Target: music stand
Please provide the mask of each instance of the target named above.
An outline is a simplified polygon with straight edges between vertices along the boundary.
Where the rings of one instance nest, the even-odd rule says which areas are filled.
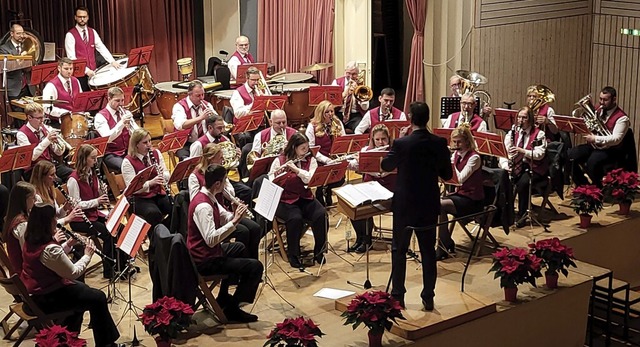
[[[157,175],[157,171],[154,166],[149,166],[143,170],[138,173],[132,180],[123,193],[123,195],[127,197],[131,197],[138,191],[143,188],[144,184],[145,183],[150,180]]]
[[[252,182],[256,180],[260,176],[264,174],[268,173],[272,163],[278,156],[266,156],[268,157],[263,157],[256,159],[253,166],[250,171],[248,182]]]
[[[477,152],[481,154],[498,157],[508,158],[507,151],[502,136],[497,134],[492,133],[480,132],[473,132],[474,139],[476,143],[477,148]]]
[[[33,153],[33,149],[38,145],[36,144],[29,144],[31,145],[19,146],[15,147],[5,150],[0,158],[0,173],[10,172],[10,173],[16,170],[25,169],[31,166]],[[9,175],[11,181],[10,183],[12,187],[15,184],[13,175]]]
[[[514,124],[516,124],[516,119],[518,111],[516,110],[500,108],[496,108],[494,111],[494,124],[496,128],[501,130],[508,131],[512,129]]]
[[[358,164],[360,173],[379,173],[386,172],[381,169],[381,162],[386,156],[389,152],[387,151],[365,151],[359,153],[359,162]],[[389,173],[397,173],[397,169],[395,169]]]
[[[97,150],[98,154],[97,158],[103,157],[105,153],[106,148],[108,144],[109,137],[107,136],[103,136],[105,137],[100,137],[83,141],[78,148],[82,145],[86,144],[89,145],[93,146]],[[76,163],[77,155],[78,155],[78,151],[76,150],[72,158],[71,162]]]
[[[104,90],[95,90],[78,93],[74,101],[74,106],[73,111],[78,113],[99,111],[104,108],[104,106],[107,100],[107,90],[103,89]]]
[[[188,175],[192,173],[194,169],[197,165],[201,157],[191,157],[193,158],[188,158],[178,163],[175,167],[169,179],[167,184],[170,185],[175,182],[183,181]]]
[[[31,80],[29,84],[37,86],[41,84],[41,83],[45,83],[55,77],[58,72],[57,69],[57,63],[47,63],[49,64],[44,64],[33,66],[31,70]]]
[[[451,133],[453,132],[454,128],[435,128],[437,129],[433,129],[433,133],[437,136],[438,136],[447,140],[447,144],[451,147],[450,143],[451,139]]]
[[[277,109],[283,109],[289,98],[285,95],[262,95],[260,96],[255,96],[253,102],[252,107],[250,113],[256,113],[260,110],[265,111],[273,111]]]
[[[87,64],[87,63],[86,59],[82,58],[84,59],[79,59],[73,60],[73,72],[72,76],[77,78],[84,77]]]
[[[151,54],[155,45],[150,45],[148,46],[144,46],[131,49],[128,55],[127,67],[133,67],[143,65],[147,65],[150,61]]]
[[[332,105],[337,106],[342,106],[343,102],[342,95],[342,87],[338,86],[330,86],[325,85],[321,86],[309,86],[309,106],[317,106],[321,102],[326,100],[330,101]]]
[[[183,147],[187,141],[188,137],[192,130],[193,129],[186,129],[178,131],[172,133],[168,133],[163,136],[162,140],[158,143],[157,148],[162,153],[166,152],[173,151],[183,148]]]
[[[591,132],[586,125],[583,118],[567,116],[559,115],[554,115],[554,119],[556,123],[556,125],[560,131],[564,131],[570,133],[585,135],[591,134]]]
[[[369,143],[369,134],[354,134],[350,135],[339,136],[334,139],[330,151],[330,155],[340,155],[358,152]]]
[[[231,135],[233,135],[245,132],[249,132],[255,130],[259,128],[263,121],[264,116],[263,110],[253,114],[253,111],[249,114],[239,118],[235,118],[234,128],[232,130]]]
[[[245,83],[246,81],[246,71],[251,67],[256,67],[262,74],[262,76],[267,76],[268,72],[267,73],[268,67],[268,63],[263,62],[263,63],[242,64],[237,67],[236,80],[236,85],[240,85]]]
[[[441,98],[441,106],[440,110],[441,110],[440,118],[445,119],[451,114],[457,112],[461,110],[460,104],[461,98],[460,96],[446,96]],[[480,115],[481,114],[480,105],[480,99],[476,97],[476,106],[473,113]]]
[[[402,130],[410,126],[410,121],[408,120],[401,120],[391,119],[381,122],[389,129],[389,133],[392,141],[393,140],[399,138]]]

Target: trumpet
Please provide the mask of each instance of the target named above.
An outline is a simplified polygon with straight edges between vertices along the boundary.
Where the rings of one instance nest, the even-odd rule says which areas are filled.
[[[56,134],[56,140],[52,142],[53,145],[57,147],[59,152],[64,152],[66,149],[70,154],[74,149],[74,147],[69,144],[69,143],[65,141],[59,130],[43,124],[43,126],[47,131],[48,133],[52,133]]]
[[[118,109],[121,115],[123,121],[128,121],[125,123],[125,127],[126,125],[128,131],[132,134],[135,129],[132,123],[130,122],[135,122],[131,113],[126,110],[121,106],[119,106]]]
[[[57,224],[57,228],[61,230],[66,235],[71,238],[75,239],[79,244],[86,247],[87,245],[87,241],[86,243],[85,238],[65,228],[62,224],[58,223]],[[103,261],[106,261],[112,264],[112,265],[116,263],[115,259],[107,256],[101,251],[95,248],[94,253],[101,257]]]
[[[149,153],[148,151],[149,158],[151,165],[154,165],[158,174],[158,175],[162,175],[164,180],[163,171],[164,173],[164,169],[160,166],[158,161],[156,161],[155,157],[153,154],[153,149],[149,149]],[[165,181],[163,186],[168,198],[170,202],[173,206],[173,197],[171,193],[171,188],[169,184]]]
[[[230,201],[231,201],[231,203],[237,206],[244,204],[240,199],[230,193],[227,189],[223,189],[223,197]],[[246,217],[250,219],[254,219],[254,216],[252,212],[247,208],[247,210],[245,214]]]

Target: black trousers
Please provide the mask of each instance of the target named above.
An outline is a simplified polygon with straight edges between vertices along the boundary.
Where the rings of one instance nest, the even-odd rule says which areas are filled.
[[[518,197],[518,212],[517,214],[518,218],[522,217],[526,212],[528,208],[529,196],[529,180],[530,174],[528,170],[524,170],[518,179],[516,179],[515,188],[516,193]],[[536,173],[534,171],[531,182],[534,186],[535,185],[545,180],[547,178]]]
[[[250,173],[246,164],[246,160],[248,155],[251,151],[253,146],[253,142],[250,142],[245,144],[245,145],[241,147],[241,152],[240,161],[238,167],[238,172],[241,178],[249,177]]]
[[[356,239],[355,243],[365,243],[370,246],[371,242],[371,235],[373,228],[374,221],[372,216],[370,218],[358,220],[351,220],[352,225],[354,229],[356,235]]]
[[[345,130],[350,129],[352,133],[354,133],[356,128],[359,124],[363,117],[359,112],[354,112],[350,114],[348,122],[344,122],[344,120],[343,113],[340,111],[336,114],[339,119],[343,121],[343,126],[344,124]]]
[[[325,245],[328,227],[328,222],[325,208],[315,199],[308,200],[306,199],[298,199],[295,203],[291,204],[280,202],[276,211],[276,216],[285,221],[288,250],[288,257],[300,258],[300,239],[303,232],[304,219],[309,221],[314,235],[314,256],[317,257],[321,256]]]
[[[245,246],[248,257],[254,259],[258,259],[259,253],[259,247],[260,241],[263,235],[262,228],[257,223],[250,219],[246,218],[242,218],[240,222],[236,227],[235,231],[231,233],[228,239],[235,238],[235,241],[241,243]]]
[[[187,141],[183,147],[183,148],[180,149],[176,151],[176,154],[180,161],[181,161],[189,157],[190,155],[190,147],[192,143],[192,142]]]
[[[231,180],[230,181],[230,182],[234,190],[235,196],[245,203],[248,207],[252,205],[252,188],[246,184],[242,182],[238,182]]]
[[[103,161],[106,165],[109,170],[119,173],[121,172],[121,168],[124,157],[121,157],[116,155],[112,153],[106,153],[103,158]]]
[[[105,294],[101,291],[90,287],[83,283],[75,281],[73,285],[65,286],[52,292],[40,295],[32,295],[34,300],[45,313],[53,313],[68,310],[72,310],[76,313],[66,319],[62,324],[68,328],[71,332],[80,332],[84,312],[89,310],[90,316],[90,321],[96,346],[106,346],[113,343],[118,339],[120,335],[114,322],[110,314]]]
[[[343,180],[329,184],[326,186],[322,186],[316,187],[316,191],[315,193],[316,199],[324,206],[328,206],[333,204],[332,196],[332,192],[333,188],[337,188],[342,186],[345,182],[345,178],[341,179]]]
[[[151,230],[155,229],[155,226],[165,221],[165,215],[170,215],[172,210],[172,205],[169,199],[166,195],[156,195],[156,196],[149,198],[134,197],[133,202],[130,207],[131,212],[141,217],[151,225]],[[169,228],[168,221],[164,224]]]
[[[106,220],[100,217],[97,221],[92,221],[93,229],[85,222],[70,222],[69,224],[72,230],[88,236],[97,236],[102,240],[103,244],[102,250],[105,255],[116,260],[116,264],[111,264],[107,261],[103,261],[103,275],[106,277],[112,277],[114,268],[118,271],[124,268],[129,257],[125,253],[115,249],[115,239],[108,231],[105,224]]]
[[[583,185],[588,184],[587,178],[583,175],[586,173],[592,181],[592,184],[602,187],[602,179],[605,175],[605,165],[619,162],[620,158],[624,154],[622,148],[614,149],[595,149],[589,144],[583,144],[569,149],[568,154],[569,159],[573,162],[573,178],[576,185]]]

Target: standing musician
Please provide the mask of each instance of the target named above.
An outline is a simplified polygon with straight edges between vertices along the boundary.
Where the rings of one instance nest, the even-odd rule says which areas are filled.
[[[236,50],[227,63],[232,77],[234,79],[236,79],[238,66],[240,65],[256,63],[254,57],[249,53],[250,43],[248,37],[244,36],[239,36],[236,40],[235,44],[236,46]]]
[[[193,200],[203,186],[205,188],[205,174],[208,167],[214,164],[221,165],[223,158],[220,146],[213,143],[206,145],[198,164],[188,178],[188,184],[190,200]],[[248,218],[243,217],[240,221],[235,230],[230,236],[230,238],[235,238],[236,242],[241,242],[245,247],[250,257],[254,259],[258,259],[259,245],[262,234],[262,230],[259,224]],[[226,211],[233,211],[232,205],[235,205],[230,201],[237,197],[242,203],[242,205],[248,206],[248,202],[237,196],[234,184],[230,180],[227,175],[223,183],[224,186],[222,192],[215,195],[217,201]],[[245,186],[245,191],[248,191],[248,199],[250,203],[251,189]],[[238,185],[245,185],[239,181]],[[236,209],[240,207],[236,203]]]
[[[94,118],[94,124],[95,128],[101,137],[109,137],[103,160],[109,169],[114,171],[119,172],[122,165],[122,162],[126,155],[130,136],[132,131],[139,128],[137,124],[133,119],[133,115],[128,110],[124,109],[124,91],[119,87],[113,87],[108,90],[108,101],[107,106],[96,114]]]
[[[199,273],[203,275],[226,274],[238,279],[236,290],[232,297],[228,292],[229,280],[225,279],[221,283],[219,294],[217,299],[229,320],[241,322],[256,322],[258,317],[240,309],[240,303],[250,303],[254,301],[263,271],[263,264],[255,259],[249,258],[245,246],[238,242],[222,243],[238,226],[248,208],[243,204],[237,208],[234,213],[229,212],[220,205],[215,196],[223,191],[225,178],[227,174],[226,169],[219,165],[209,165],[204,173],[205,184],[190,202],[189,211],[187,246]]]
[[[456,187],[456,191],[440,199],[440,223],[448,221],[448,214],[458,217],[467,215],[482,211],[483,205],[484,193],[482,171],[482,161],[480,156],[476,151],[476,145],[468,125],[461,125],[453,130],[451,134],[451,143],[455,150],[451,157],[453,174],[456,176],[460,186]],[[436,260],[440,260],[448,258],[453,253],[455,253],[455,244],[452,238],[447,223],[439,226],[438,233],[440,244],[436,251]]]
[[[100,290],[91,288],[85,284],[76,280],[86,271],[96,247],[90,239],[85,242],[84,254],[77,262],[72,263],[67,254],[69,247],[76,243],[76,239],[68,240],[66,245],[59,245],[53,237],[56,232],[55,208],[48,204],[36,204],[30,212],[25,234],[25,242],[23,250],[23,268],[20,277],[31,297],[45,313],[52,313],[70,310],[74,312],[61,323],[72,332],[80,333],[84,312],[89,310],[95,346],[124,346],[115,342],[120,335],[109,311],[106,295]]]
[[[301,268],[300,249],[300,239],[304,231],[304,220],[309,221],[314,237],[314,260],[321,265],[325,260],[323,250],[325,245],[328,222],[325,208],[314,197],[310,189],[305,186],[313,175],[317,167],[316,159],[312,157],[309,148],[309,142],[304,134],[296,133],[291,136],[283,153],[273,161],[269,174],[269,179],[284,189],[275,216],[285,221],[287,233],[288,255],[290,265],[294,268]]]
[[[203,147],[210,143],[218,143],[230,141],[224,134],[223,136],[224,128],[224,122],[222,117],[216,114],[211,114],[206,120],[206,130],[203,136],[199,137],[196,141],[191,144],[190,149],[190,157],[196,157],[202,155]]]
[[[30,181],[36,190],[35,198],[37,203],[52,204],[56,209],[57,223],[65,225],[78,217],[81,217],[82,210],[78,207],[73,207],[68,202],[61,206],[57,204],[54,183],[57,177],[55,167],[50,161],[40,161],[34,166]]]
[[[73,111],[75,98],[82,90],[80,83],[77,78],[72,76],[73,72],[73,62],[70,58],[65,57],[58,59],[58,75],[49,81],[48,81],[43,90],[42,95],[42,100],[60,100],[67,103],[60,103],[56,105],[52,104],[46,104],[47,113],[53,127],[60,128],[60,120],[62,116]]]
[[[190,148],[191,144],[198,140],[204,133],[207,126],[206,121],[210,115],[218,115],[211,104],[205,100],[205,91],[201,82],[196,80],[189,82],[187,96],[175,104],[172,109],[172,120],[176,130],[192,129],[187,141],[182,149],[178,150],[176,153],[180,160],[183,160],[189,156]]]
[[[144,183],[143,188],[133,194],[132,212],[142,217],[150,224],[152,229],[165,220],[165,216],[171,213],[172,205],[170,200],[164,187],[170,176],[168,169],[166,168],[162,154],[156,149],[152,151],[151,138],[149,132],[143,128],[139,128],[132,133],[129,144],[128,154],[123,161],[121,170],[126,187],[130,184],[133,179],[139,172],[152,165],[156,165],[159,169],[156,177]]]
[[[462,95],[460,100],[461,110],[460,112],[456,112],[448,116],[448,117],[443,124],[443,128],[455,128],[464,123],[470,123],[470,127],[471,131],[476,131],[487,132],[487,123],[479,115],[475,114],[476,100],[473,94],[469,92]]]
[[[66,148],[62,143],[60,133],[56,130],[48,128],[44,125],[44,111],[42,105],[35,103],[30,103],[25,106],[25,113],[28,121],[18,131],[16,137],[18,146],[37,144],[33,151],[32,158],[32,165],[43,160],[55,162],[55,172],[63,181],[66,180],[73,170],[61,160],[57,160],[64,154]],[[24,175],[26,179],[30,178],[32,166],[24,170]]]
[[[309,140],[309,146],[321,146],[316,156],[317,161],[322,165],[330,164],[331,160],[329,156],[333,141],[336,137],[346,135],[343,124],[334,114],[334,106],[331,102],[324,100],[317,105],[314,111],[314,115],[309,125],[306,130],[306,135]],[[316,188],[316,197],[323,206],[327,206],[332,205],[332,189],[340,186],[344,184],[344,180],[324,186]]]
[[[373,216],[367,219],[357,220],[351,220],[352,225],[356,234],[356,242],[349,248],[349,252],[364,253],[371,244],[371,235],[373,228]],[[390,144],[390,134],[388,129],[384,124],[380,123],[373,126],[370,135],[369,145],[362,148],[360,152],[366,152],[372,150],[380,150],[388,148]],[[385,172],[383,173],[363,173],[363,182],[372,181],[377,181],[385,188],[393,192],[395,189],[397,174]],[[355,160],[353,164],[350,160],[350,166],[354,169],[358,169],[357,165],[359,161]]]
[[[558,134],[559,130],[556,125],[554,118],[555,112],[543,98],[538,89],[538,85],[532,85],[527,88],[527,100],[528,106],[534,110],[536,126],[540,127],[545,133],[548,142],[550,142],[558,140]]]
[[[119,63],[115,60],[94,29],[87,26],[89,17],[87,8],[83,6],[78,6],[75,10],[75,14],[74,18],[76,23],[74,27],[69,30],[65,36],[65,49],[67,57],[72,60],[81,59],[86,59],[87,63],[85,70],[86,75],[81,78],[82,89],[86,91],[90,90],[88,83],[88,78],[94,77],[97,66],[96,59],[96,51],[109,63],[116,69],[120,68]]]
[[[398,176],[392,204],[393,218],[392,262],[392,295],[404,306],[406,267],[406,256],[413,231],[410,227],[425,227],[437,224],[440,206],[440,193],[438,183],[438,177],[446,180],[452,177],[450,154],[446,140],[430,133],[426,128],[429,118],[429,108],[424,102],[413,102],[410,106],[410,116],[414,131],[409,135],[395,140],[388,155],[381,163],[381,169],[390,172],[397,168]],[[435,228],[415,232],[422,256],[423,288],[421,295],[423,305],[426,310],[433,310],[437,272],[435,256],[436,233]],[[428,206],[422,210],[416,206]]]
[[[29,86],[31,74],[28,69],[20,69],[7,72],[7,87],[9,100],[19,99],[25,96],[31,96],[35,95],[35,86]],[[10,30],[10,37],[12,38],[0,47],[0,54],[8,54],[16,56],[26,56],[28,52],[23,46],[25,38],[25,32],[23,28],[20,24],[12,24]],[[16,111],[19,109],[12,105],[12,109]]]
[[[82,212],[91,223],[91,227],[82,217],[74,218],[69,224],[72,230],[85,234],[98,236],[103,242],[103,246],[104,254],[111,258],[115,259],[114,254],[115,250],[114,245],[114,239],[106,228],[106,218],[97,209],[102,205],[110,203],[107,193],[101,189],[96,170],[98,151],[92,145],[84,144],[79,147],[77,157],[76,168],[67,181],[67,188],[69,193],[69,197],[75,201],[75,205],[82,210]],[[103,277],[109,279],[113,278],[114,274],[112,265],[105,261],[103,264]],[[125,254],[121,252],[120,264],[124,265],[127,259]]]
[[[23,260],[22,253],[22,249],[24,242],[24,233],[26,229],[28,217],[31,210],[35,203],[35,188],[32,184],[22,181],[18,181],[9,194],[9,204],[2,232],[2,240],[6,245],[6,249],[10,262],[12,273],[20,274],[22,270],[22,264]]]
[[[623,140],[627,134],[630,127],[630,119],[627,115],[617,104],[617,92],[613,87],[607,86],[600,91],[599,98],[599,106],[596,111],[596,115],[612,135],[603,136],[591,134],[584,136],[587,143],[571,148],[568,152],[569,159],[573,161],[573,177],[576,185],[582,185],[587,183],[587,178],[583,174],[587,174],[593,184],[602,186],[602,179],[605,175],[604,169],[606,164],[617,164],[619,168],[625,166],[620,162],[627,156],[626,149],[623,145]],[[584,164],[584,170],[581,168]]]
[[[341,109],[337,112],[344,123],[344,126],[354,132],[356,128],[362,119],[363,115],[369,108],[369,101],[360,101],[354,98],[353,92],[358,85],[359,69],[355,61],[349,61],[345,68],[345,75],[334,80],[331,85],[336,86],[340,86],[343,90],[342,95],[343,105],[347,107],[351,106],[349,110]]]
[[[406,120],[406,115],[400,110],[394,107],[393,107],[395,100],[395,91],[391,88],[384,88],[381,92],[378,98],[380,105],[379,107],[367,111],[358,125],[355,130],[355,134],[363,134],[376,125],[387,120]]]
[[[546,179],[548,174],[549,166],[545,156],[547,144],[544,131],[537,127],[534,127],[535,119],[533,112],[529,107],[523,107],[518,111],[517,118],[517,123],[505,138],[504,143],[509,155],[509,159],[506,166],[504,160],[500,162],[501,168],[510,171],[511,176],[515,186],[515,190],[518,196],[518,209],[516,227],[521,227],[525,225],[526,221],[523,217],[527,211],[529,199],[529,182],[534,185]]]

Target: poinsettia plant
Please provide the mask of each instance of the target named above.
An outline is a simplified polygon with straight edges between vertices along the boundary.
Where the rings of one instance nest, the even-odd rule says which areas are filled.
[[[504,288],[513,288],[522,283],[529,283],[536,288],[535,278],[542,276],[540,271],[541,267],[541,259],[534,254],[531,254],[527,249],[521,248],[515,248],[511,249],[504,247],[493,254],[493,264],[489,271],[495,271],[495,278],[500,278],[500,286]]]
[[[572,193],[571,206],[576,213],[581,215],[584,214],[590,214],[594,213],[597,215],[599,211],[603,209],[603,195],[601,189],[594,185],[583,185],[575,188]]]
[[[558,273],[559,272],[566,276],[569,274],[567,268],[571,266],[576,267],[574,255],[572,248],[562,244],[558,238],[551,238],[542,240],[529,244],[530,249],[532,254],[541,259],[541,265],[546,268],[548,272]]]
[[[317,347],[318,345],[315,339],[316,336],[321,337],[325,335],[315,323],[310,319],[306,319],[301,316],[296,318],[286,318],[282,323],[277,323],[275,328],[267,336],[268,340],[263,346],[268,346],[272,347],[277,346],[294,346]]]
[[[615,202],[633,201],[640,188],[639,174],[635,172],[624,171],[621,167],[608,172],[602,181],[603,185],[603,192],[605,196],[612,198]]]
[[[58,325],[54,325],[52,326],[41,329],[35,337],[35,342],[37,347],[82,347],[87,345],[86,340],[78,337],[78,332],[69,332],[65,327]]]
[[[178,333],[185,330],[193,322],[191,318],[194,312],[191,306],[183,302],[172,297],[165,297],[159,299],[155,302],[146,306],[139,318],[144,326],[146,331],[151,335],[159,335],[162,340],[167,341],[176,338]]]
[[[359,325],[363,324],[373,331],[382,333],[385,329],[389,331],[394,323],[397,323],[396,319],[405,319],[401,312],[402,307],[399,301],[394,298],[388,293],[384,291],[368,291],[355,297],[348,306],[346,311],[341,314],[345,319],[344,325],[353,325],[354,331]]]

